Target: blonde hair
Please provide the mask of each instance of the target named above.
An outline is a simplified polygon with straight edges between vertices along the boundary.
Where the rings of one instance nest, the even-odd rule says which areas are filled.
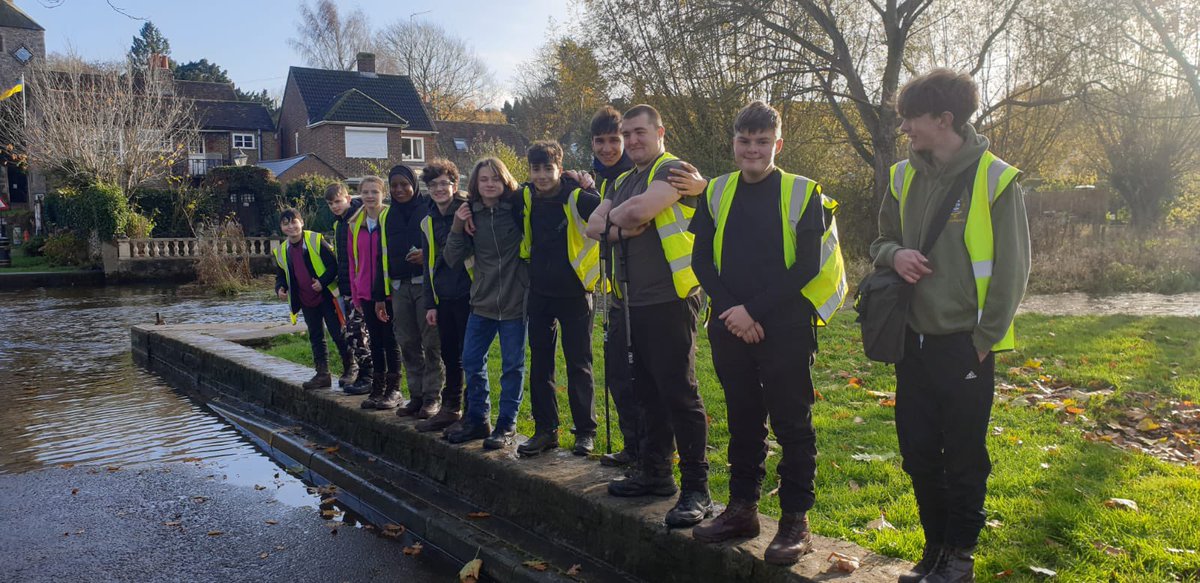
[[[468,185],[468,200],[472,201],[476,201],[480,200],[480,196],[478,184],[479,180],[478,175],[481,169],[488,167],[499,177],[505,186],[505,196],[518,188],[518,184],[502,161],[495,157],[485,157],[476,162],[469,178]]]
[[[387,193],[388,188],[387,184],[380,176],[370,175],[362,178],[359,184],[359,190],[361,193],[362,186],[368,183],[376,183],[379,185],[381,192]]]

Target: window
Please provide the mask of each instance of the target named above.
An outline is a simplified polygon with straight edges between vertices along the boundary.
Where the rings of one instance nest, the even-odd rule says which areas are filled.
[[[387,128],[345,127],[345,154],[346,158],[388,159]]]
[[[453,138],[454,145],[456,150],[464,152],[468,150],[468,141],[464,138]]]
[[[403,137],[402,142],[403,149],[402,152],[404,160],[419,161],[424,161],[424,140],[421,138],[413,138]]]
[[[20,63],[25,64],[33,57],[33,53],[25,47],[23,46],[14,51],[13,55]]]
[[[255,140],[255,134],[239,133],[234,133],[232,136],[232,145],[233,149],[256,149]]]
[[[203,134],[198,134],[189,139],[188,146],[189,156],[197,156],[202,157],[205,153],[205,142]]]

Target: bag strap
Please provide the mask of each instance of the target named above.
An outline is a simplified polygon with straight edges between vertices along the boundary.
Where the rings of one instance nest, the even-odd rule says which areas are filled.
[[[958,175],[950,188],[931,225],[931,230],[927,233],[927,237],[920,250],[922,256],[928,256],[933,246],[947,224],[950,216],[957,202],[961,201],[977,172],[979,164],[978,160]]]

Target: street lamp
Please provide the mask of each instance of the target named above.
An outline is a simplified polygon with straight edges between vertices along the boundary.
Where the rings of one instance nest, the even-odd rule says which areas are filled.
[[[248,160],[248,156],[240,148],[237,154],[233,156],[233,161],[236,166],[240,167],[245,166]]]

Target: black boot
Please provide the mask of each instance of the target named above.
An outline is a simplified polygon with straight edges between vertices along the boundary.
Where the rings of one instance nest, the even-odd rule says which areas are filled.
[[[380,410],[393,409],[397,407],[401,398],[399,385],[400,381],[399,374],[388,373],[385,378],[385,390],[382,396],[375,404],[375,408]]]
[[[378,403],[383,397],[386,390],[385,385],[385,380],[382,374],[378,374],[373,376],[371,384],[369,396],[359,406],[364,409],[376,409]]]
[[[586,456],[592,453],[594,449],[594,436],[590,435],[576,435],[575,444],[572,450],[572,453],[577,456]]]
[[[636,497],[653,495],[662,497],[673,496],[678,490],[670,473],[651,476],[640,470],[635,470],[625,477],[614,480],[608,484],[607,488],[610,495],[621,497]]]
[[[627,448],[619,452],[609,454],[605,454],[600,457],[600,464],[604,466],[613,467],[622,467],[635,466],[637,463],[637,457]]]
[[[359,395],[371,393],[373,378],[372,371],[368,368],[359,367],[358,378],[350,386],[343,386],[343,392],[348,395]]]
[[[528,457],[537,455],[541,453],[558,447],[558,435],[555,429],[550,431],[535,431],[535,435],[518,446],[517,451],[519,455]]]
[[[944,547],[932,570],[922,579],[919,583],[971,583],[975,582],[974,573],[974,559],[972,555],[974,548],[964,548]]]
[[[497,426],[488,437],[484,439],[483,445],[484,449],[494,450],[504,448],[512,445],[515,437],[515,427],[503,427]]]
[[[457,444],[479,439],[484,439],[488,437],[492,430],[490,424],[486,421],[480,423],[467,420],[463,420],[459,425],[445,434],[446,439],[451,443]]]
[[[694,526],[712,515],[713,505],[709,492],[705,490],[686,490],[682,492],[676,504],[666,515],[665,522],[669,527],[677,528]]]
[[[351,355],[348,350],[342,354],[343,373],[339,380],[339,387],[345,390],[353,385],[357,379],[359,374],[359,369],[357,361]]]
[[[423,403],[422,397],[417,396],[413,396],[404,406],[397,409],[396,416],[405,417],[414,416],[421,410]],[[412,388],[410,385],[410,393]]]
[[[919,583],[925,576],[931,572],[941,553],[943,545],[926,543],[923,552],[922,557],[913,567],[909,572],[901,575],[898,579],[898,583]]]

